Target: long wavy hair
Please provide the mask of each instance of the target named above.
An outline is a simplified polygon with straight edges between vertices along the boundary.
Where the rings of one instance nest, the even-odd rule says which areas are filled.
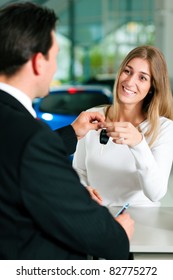
[[[142,109],[143,113],[144,113],[149,124],[149,127],[145,134],[145,137],[149,137],[150,139],[149,145],[151,146],[157,137],[159,128],[159,117],[163,116],[173,120],[173,99],[172,94],[168,72],[166,62],[164,56],[161,51],[157,48],[153,46],[144,46],[146,45],[137,47],[130,51],[121,64],[115,81],[113,92],[113,109],[114,121],[118,119],[120,107],[119,102],[118,94],[117,94],[119,78],[124,69],[129,62],[134,58],[140,58],[145,60],[149,63],[151,74],[151,87],[149,92],[144,99]]]

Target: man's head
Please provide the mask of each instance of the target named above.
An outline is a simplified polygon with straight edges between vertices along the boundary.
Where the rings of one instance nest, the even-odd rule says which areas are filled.
[[[9,5],[2,9],[0,9],[0,51],[0,74],[4,74],[8,76],[14,75],[22,66],[36,54],[39,53],[43,54],[46,57],[50,48],[51,48],[53,39],[52,32],[55,28],[57,18],[54,12],[48,9],[41,7],[29,2],[23,3],[17,3]]]

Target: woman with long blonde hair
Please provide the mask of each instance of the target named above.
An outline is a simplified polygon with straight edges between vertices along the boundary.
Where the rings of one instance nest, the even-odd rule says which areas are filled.
[[[173,101],[167,67],[164,56],[159,49],[153,46],[139,46],[132,50],[125,58],[120,66],[116,79],[113,92],[113,104],[110,106],[105,106],[89,109],[93,111],[99,111],[105,115],[105,125],[107,140],[103,142],[105,144],[100,143],[100,135],[101,131],[93,131],[88,133],[85,138],[78,142],[77,150],[74,156],[73,165],[80,177],[83,183],[89,190],[92,196],[100,203],[98,192],[102,198],[102,203],[107,206],[120,206],[127,202],[134,206],[156,206],[160,205],[159,201],[163,198],[167,191],[167,187],[173,159]]]

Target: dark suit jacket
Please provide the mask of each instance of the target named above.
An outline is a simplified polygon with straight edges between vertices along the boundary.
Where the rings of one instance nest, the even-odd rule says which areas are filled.
[[[87,190],[80,184],[78,176],[71,166],[71,162],[69,161],[68,154],[73,152],[77,141],[73,130],[71,126],[61,129],[56,133],[40,121],[35,120],[21,103],[7,93],[0,91],[0,130],[1,134],[0,139],[0,259],[87,259],[87,255],[111,259],[127,259],[129,252],[129,242],[124,230],[112,217],[106,207],[100,206],[94,201],[90,197]]]

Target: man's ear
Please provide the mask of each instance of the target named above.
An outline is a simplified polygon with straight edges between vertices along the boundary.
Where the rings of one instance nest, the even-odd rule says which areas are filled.
[[[44,63],[45,58],[42,53],[38,52],[40,53],[35,54],[32,58],[32,67],[35,75],[40,75],[42,71],[43,65],[43,61]]]

